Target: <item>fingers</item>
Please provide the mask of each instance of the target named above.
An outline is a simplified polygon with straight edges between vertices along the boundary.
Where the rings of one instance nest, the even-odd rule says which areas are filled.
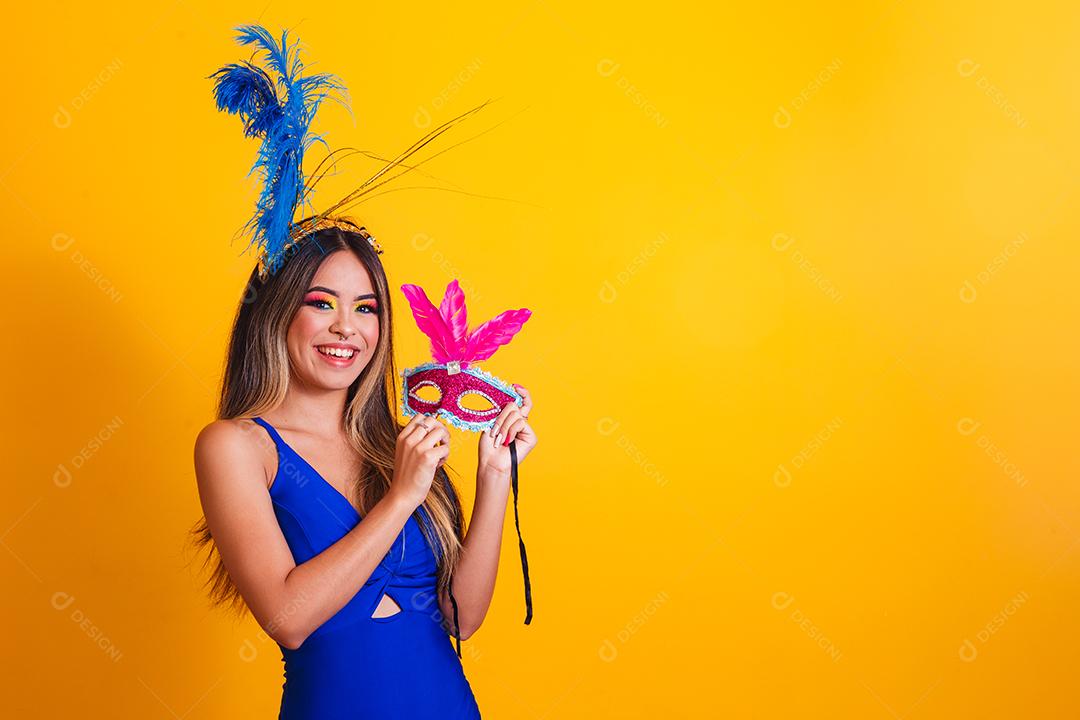
[[[425,426],[428,416],[419,413],[412,416],[403,429],[399,433],[399,439],[404,441],[419,431],[422,435],[425,430]]]
[[[506,426],[505,433],[501,442],[502,445],[507,445],[514,440],[519,433],[527,427],[527,424],[524,418],[519,416]]]
[[[514,402],[510,402],[505,405],[489,431],[489,434],[492,438],[493,445],[497,447],[501,444],[508,444],[503,442],[508,436],[507,432],[513,423],[522,418],[521,410]]]
[[[399,435],[399,440],[417,447],[426,448],[433,447],[442,443],[448,444],[450,439],[449,433],[444,425],[435,418],[426,415],[418,414],[413,416]]]
[[[520,409],[523,416],[527,417],[532,408],[533,403],[529,392],[523,385],[513,384],[513,386],[523,398],[523,404]]]
[[[420,442],[420,446],[431,448],[438,447],[445,448],[447,453],[449,452],[450,435],[448,430],[441,422],[435,421],[435,425],[423,438]]]
[[[430,458],[437,460],[436,465],[440,464],[446,460],[450,452],[450,447],[449,443],[444,443],[442,444],[433,446],[424,451]]]
[[[445,445],[447,447],[449,446],[450,436],[446,427],[436,419],[429,417],[429,422],[417,433],[422,432],[425,434],[417,437],[417,447],[427,449]]]

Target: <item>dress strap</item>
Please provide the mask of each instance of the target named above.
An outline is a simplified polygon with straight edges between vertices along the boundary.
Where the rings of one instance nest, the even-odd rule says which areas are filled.
[[[277,446],[287,445],[277,431],[266,421],[260,417],[252,417],[251,419],[265,429],[269,434]]]

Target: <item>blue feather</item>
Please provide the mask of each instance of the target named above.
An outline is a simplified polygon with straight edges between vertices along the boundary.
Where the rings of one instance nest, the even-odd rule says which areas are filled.
[[[303,172],[303,153],[315,142],[326,143],[322,136],[310,134],[309,128],[320,104],[327,98],[338,100],[332,93],[346,91],[344,86],[333,74],[321,73],[304,76],[298,41],[290,47],[287,30],[282,32],[280,46],[266,29],[257,25],[238,26],[237,42],[242,45],[253,45],[261,51],[267,68],[277,77],[276,82],[267,71],[250,62],[228,64],[209,76],[214,80],[214,96],[219,110],[238,115],[243,120],[245,137],[261,137],[261,145],[249,175],[258,171],[262,185],[254,216],[243,226],[252,236],[251,243],[262,248],[264,272],[273,273],[280,266],[289,243],[293,217],[311,203],[304,192],[307,179]]]

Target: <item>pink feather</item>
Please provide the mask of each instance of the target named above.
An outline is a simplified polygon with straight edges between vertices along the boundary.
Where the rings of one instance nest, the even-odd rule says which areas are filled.
[[[467,337],[467,312],[464,294],[459,285],[458,281],[454,278],[447,287],[439,308],[439,312],[454,341],[453,350],[453,355],[455,359],[464,357]]]
[[[489,358],[501,346],[510,342],[513,337],[521,328],[531,315],[531,311],[527,309],[507,310],[479,326],[469,334],[466,344],[464,359],[470,362],[476,362]]]
[[[430,301],[421,287],[411,284],[403,284],[401,288],[409,302],[418,328],[430,338],[432,357],[436,362],[443,363],[461,359],[459,353],[455,352],[457,344],[454,334],[447,325],[442,315]]]

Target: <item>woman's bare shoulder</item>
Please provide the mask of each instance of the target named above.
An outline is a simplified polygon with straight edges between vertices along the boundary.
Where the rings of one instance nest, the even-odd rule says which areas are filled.
[[[205,452],[222,452],[229,455],[249,453],[256,449],[257,441],[256,432],[262,432],[256,423],[248,418],[216,419],[206,425],[199,433],[196,439],[195,446],[196,453]]]
[[[269,464],[273,461],[274,443],[260,426],[249,418],[215,419],[205,426],[198,435],[195,442],[194,455],[197,475],[218,475],[215,471],[226,468],[237,469],[260,470],[266,485],[269,481]]]

